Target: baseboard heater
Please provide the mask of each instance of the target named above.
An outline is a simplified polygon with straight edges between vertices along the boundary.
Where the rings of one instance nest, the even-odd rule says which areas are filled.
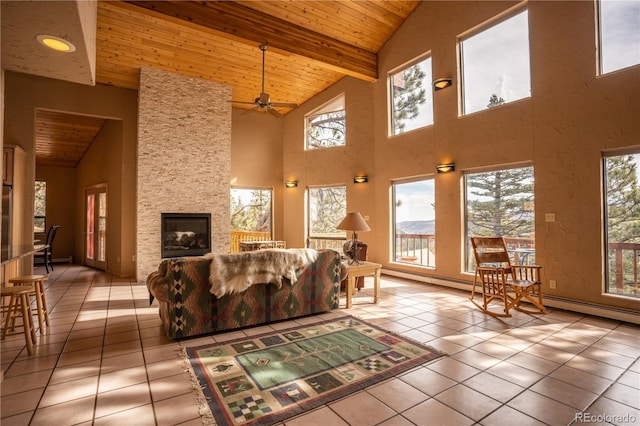
[[[640,324],[640,312],[633,310],[602,305],[554,296],[543,294],[545,305],[551,307],[600,317],[632,323],[636,324]],[[414,280],[415,281],[438,285],[468,291],[472,290],[470,282],[433,277],[427,277],[396,270],[383,268],[382,273],[387,275]]]

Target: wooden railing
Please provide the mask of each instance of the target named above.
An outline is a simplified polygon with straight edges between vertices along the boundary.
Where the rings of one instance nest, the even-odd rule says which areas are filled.
[[[435,267],[435,234],[396,234],[396,250],[395,261],[403,263],[407,263],[416,264],[424,266]]]
[[[610,253],[610,259],[615,260],[615,265],[609,278],[610,285],[608,291],[612,291],[611,285],[615,284],[616,294],[621,294],[626,295],[630,294],[639,295],[639,285],[640,243],[609,243],[608,246]],[[625,290],[625,284],[629,284],[630,290]],[[615,282],[611,281],[615,278]]]
[[[240,250],[239,245],[241,241],[262,241],[271,239],[271,233],[267,232],[260,232],[238,231],[231,231],[230,240],[230,253],[238,253]]]
[[[307,248],[320,249],[332,249],[342,253],[343,246],[346,241],[346,238],[320,237],[316,237],[312,238],[307,238]]]

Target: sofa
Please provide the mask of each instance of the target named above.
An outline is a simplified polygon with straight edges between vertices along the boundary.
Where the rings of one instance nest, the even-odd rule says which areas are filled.
[[[328,311],[339,307],[340,283],[347,273],[338,252],[333,250],[314,250],[314,260],[295,270],[294,276],[285,275],[270,283],[257,283],[265,274],[241,278],[248,282],[253,278],[255,282],[246,289],[218,297],[212,294],[212,264],[220,260],[216,257],[233,258],[237,255],[212,255],[163,259],[159,265],[158,270],[148,275],[146,283],[150,294],[150,302],[156,299],[159,305],[159,314],[168,338],[177,339],[251,326]],[[260,255],[260,251],[237,253],[245,260]],[[296,249],[279,249],[285,251]]]

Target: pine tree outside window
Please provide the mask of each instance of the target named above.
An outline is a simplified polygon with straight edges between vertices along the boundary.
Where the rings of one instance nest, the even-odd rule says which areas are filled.
[[[40,180],[35,180],[34,218],[34,234],[41,234],[46,233],[46,181]]]
[[[336,229],[338,225],[346,215],[346,186],[330,186],[326,187],[313,187],[308,189],[307,211],[308,237],[314,239],[346,239],[346,231]]]
[[[433,124],[433,92],[431,88],[432,74],[431,67],[431,56],[389,75],[390,90],[391,134],[396,135]]]
[[[327,148],[346,145],[346,127],[345,98],[344,93],[336,98],[311,112],[305,116],[305,145],[307,150]]]
[[[255,234],[257,238],[265,239],[267,240],[272,238],[272,189],[258,188],[232,188],[230,203],[231,230],[248,234]]]
[[[491,236],[504,237],[515,264],[535,264],[534,176],[532,167],[521,167],[473,173],[465,173],[464,177],[465,193],[465,215],[466,219],[465,234],[466,272],[475,272],[475,266],[473,252],[470,245],[470,236]]]
[[[611,154],[603,159],[605,233],[606,273],[605,292],[613,295],[626,296],[640,298],[639,282],[640,266],[640,151],[623,154]]]

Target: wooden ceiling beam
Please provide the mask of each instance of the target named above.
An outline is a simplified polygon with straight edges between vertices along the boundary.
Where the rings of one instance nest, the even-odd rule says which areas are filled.
[[[178,0],[154,1],[142,1],[124,0],[127,3],[230,35],[236,38],[253,42],[257,45],[265,43],[276,49],[309,58],[324,64],[328,68],[367,81],[377,80],[377,54],[368,51],[269,15],[264,14],[232,1],[188,2]]]

